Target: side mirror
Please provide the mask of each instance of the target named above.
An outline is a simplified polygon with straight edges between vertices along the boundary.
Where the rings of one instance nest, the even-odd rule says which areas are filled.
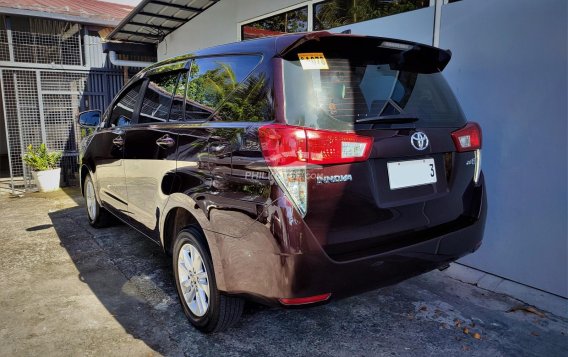
[[[81,127],[88,128],[94,128],[98,126],[100,124],[101,120],[102,112],[99,110],[91,110],[79,113],[78,118],[78,123]]]

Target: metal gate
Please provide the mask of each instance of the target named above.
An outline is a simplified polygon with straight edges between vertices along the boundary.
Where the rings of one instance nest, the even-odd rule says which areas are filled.
[[[8,152],[12,191],[17,185],[29,189],[31,181],[31,172],[21,158],[29,144],[36,146],[45,143],[49,150],[63,151],[63,157],[61,163],[64,179],[68,185],[77,170],[80,130],[76,122],[76,116],[80,111],[92,109],[104,110],[110,101],[123,85],[123,78],[120,73],[104,71],[54,71],[39,69],[0,69],[0,79]]]

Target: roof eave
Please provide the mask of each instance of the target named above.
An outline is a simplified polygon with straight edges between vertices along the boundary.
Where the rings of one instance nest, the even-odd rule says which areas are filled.
[[[219,2],[219,0],[210,0],[211,3],[187,19],[184,19],[172,17],[172,21],[177,21],[180,23],[176,26],[172,26],[170,31],[162,31],[164,36],[160,37],[146,32],[130,33],[127,34],[128,31],[123,30],[125,26],[129,25],[133,18],[138,15],[142,15],[150,17],[153,15],[149,14],[141,14],[146,6],[150,3],[160,4],[163,1],[151,0],[143,0],[119,23],[107,37],[107,40],[112,40],[128,42],[133,42],[153,44],[156,45],[161,42],[163,38],[176,30],[203,12],[210,8],[214,4]],[[144,25],[150,28],[154,27],[158,28],[163,26],[148,24]],[[162,17],[168,15],[155,14],[156,17]],[[121,35],[128,37],[127,39],[118,37]],[[177,4],[170,4],[173,6],[181,6]]]
[[[66,21],[73,22],[90,25],[96,25],[108,27],[115,27],[121,22],[112,20],[107,20],[94,17],[85,17],[65,14],[32,10],[11,8],[7,7],[0,7],[0,14],[4,14],[13,15],[35,17]]]

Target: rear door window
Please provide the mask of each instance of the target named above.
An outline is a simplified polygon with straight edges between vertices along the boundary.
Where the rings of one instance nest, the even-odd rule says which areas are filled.
[[[147,123],[166,122],[169,115],[172,102],[172,96],[175,91],[179,75],[178,71],[174,72],[170,72],[154,75],[149,77],[148,83],[143,100],[138,123]]]
[[[187,80],[188,72],[183,70],[180,75],[173,97],[171,110],[170,112],[169,121],[178,122],[184,120],[184,107],[185,97],[187,85]]]

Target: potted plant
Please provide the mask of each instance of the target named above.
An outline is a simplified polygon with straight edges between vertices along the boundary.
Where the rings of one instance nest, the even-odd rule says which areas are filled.
[[[46,145],[42,143],[38,148],[34,148],[31,144],[27,147],[27,151],[23,158],[24,162],[32,168],[32,176],[35,181],[40,192],[46,192],[58,190],[60,186],[60,178],[61,168],[57,165],[62,156],[62,152],[48,152]]]

